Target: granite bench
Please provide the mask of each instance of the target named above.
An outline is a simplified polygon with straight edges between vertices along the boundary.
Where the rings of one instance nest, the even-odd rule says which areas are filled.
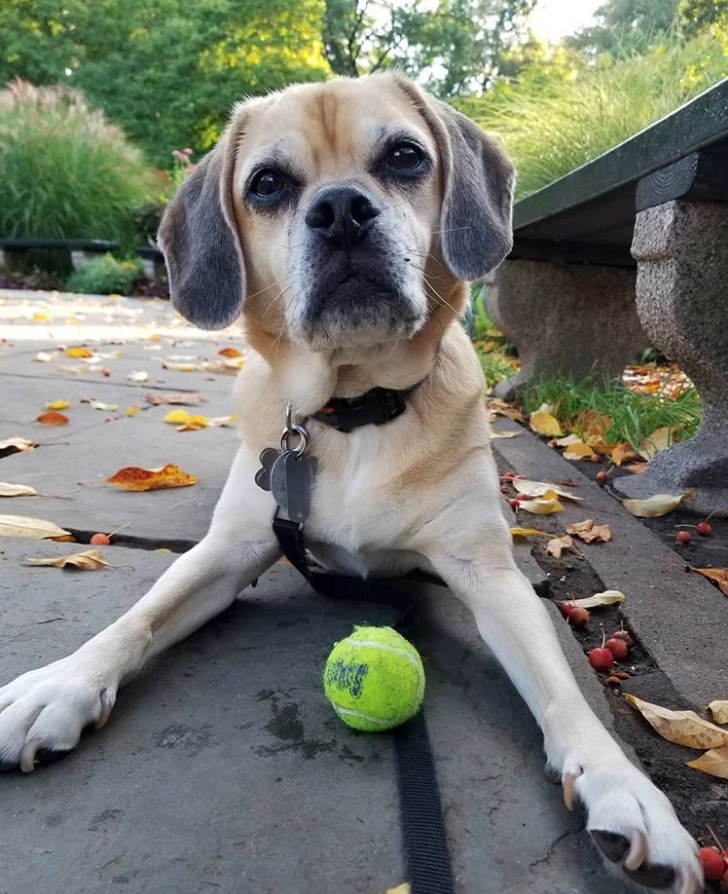
[[[519,374],[497,387],[498,396],[512,397],[517,390],[547,374],[614,378],[648,343],[657,347],[684,370],[696,386],[704,407],[701,427],[693,438],[657,454],[644,474],[620,480],[621,489],[635,496],[696,487],[693,506],[712,509],[728,507],[728,78],[605,154],[516,203],[514,210],[514,250],[489,280],[487,304],[490,316],[517,346],[522,363]]]

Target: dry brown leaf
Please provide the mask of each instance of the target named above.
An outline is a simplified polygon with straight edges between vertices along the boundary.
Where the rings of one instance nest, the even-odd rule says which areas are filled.
[[[67,357],[79,359],[87,359],[92,357],[93,355],[91,351],[85,347],[81,346],[77,346],[66,349],[64,353]]]
[[[161,405],[165,404],[194,406],[206,402],[199,392],[160,392],[150,392],[145,395],[146,402],[153,405]]]
[[[625,461],[636,459],[636,455],[631,445],[626,442],[618,444],[611,450],[611,460],[614,465],[621,466]]]
[[[44,425],[53,426],[62,426],[69,423],[69,418],[65,415],[56,411],[48,411],[43,413],[42,413],[36,418],[36,422]]]
[[[697,568],[690,566],[690,570],[703,576],[716,583],[719,588],[724,595],[728,596],[728,569],[724,568]]]
[[[533,514],[544,515],[548,515],[557,512],[563,511],[564,507],[558,500],[558,495],[552,490],[548,490],[542,496],[529,500],[525,500],[519,503],[519,509],[527,511]]]
[[[518,408],[498,398],[488,398],[487,405],[493,414],[505,417],[517,422],[522,421],[522,413]]]
[[[724,746],[707,751],[697,759],[687,763],[687,766],[713,776],[724,779],[728,779],[728,746]]]
[[[638,461],[629,464],[622,467],[623,469],[631,474],[640,474],[646,470],[648,463],[643,461]]]
[[[231,347],[224,347],[219,350],[218,354],[225,357],[235,358],[243,356],[241,352],[235,348]]]
[[[557,485],[546,482],[535,481],[526,479],[514,478],[511,483],[517,492],[531,497],[540,497],[549,491],[560,497],[578,502],[583,501],[583,498],[574,494],[571,490],[561,488]]]
[[[529,420],[529,425],[532,430],[540,435],[558,438],[563,436],[563,432],[557,419],[551,414],[550,409],[547,404],[542,404],[542,406],[531,414]]]
[[[645,499],[625,499],[622,505],[634,516],[642,518],[654,518],[663,516],[677,508],[684,499],[692,494],[692,489],[679,494],[657,494]]]
[[[594,519],[587,519],[581,522],[568,524],[566,528],[566,532],[575,536],[587,543],[598,542],[609,542],[612,538],[611,529],[608,524],[596,524]]]
[[[659,734],[667,740],[690,748],[703,749],[719,748],[728,745],[728,731],[700,718],[695,712],[690,710],[674,711],[642,700],[633,695],[625,693],[625,697],[642,715]]]
[[[107,479],[108,482],[124,489],[134,491],[147,491],[170,488],[190,486],[198,483],[198,478],[183,471],[174,464],[169,464],[158,469],[146,469],[139,467],[124,467]]]
[[[593,595],[593,596],[568,601],[570,605],[585,608],[593,608],[623,603],[626,597],[620,591],[612,590],[608,590]]]
[[[546,553],[551,556],[557,559],[561,558],[563,552],[580,553],[574,545],[571,537],[567,535],[563,536],[549,540],[546,546]]]
[[[72,539],[72,535],[52,522],[39,518],[14,515],[0,515],[0,536],[25,537],[33,539],[41,539],[64,540]]]
[[[100,551],[93,549],[85,551],[64,556],[41,558],[26,557],[26,563],[33,565],[86,570],[98,570],[109,565]]]
[[[712,701],[708,706],[711,713],[716,724],[724,724],[728,723],[728,700]]]
[[[0,482],[0,497],[8,497],[25,496],[38,495],[38,492],[32,487],[26,485],[22,485]]]
[[[537,529],[521,527],[510,527],[510,532],[513,537],[525,537],[533,535],[550,536],[547,532],[544,532]]]
[[[32,450],[36,445],[34,442],[22,437],[12,437],[0,440],[0,458],[18,452],[23,452]]]
[[[563,453],[564,458],[571,461],[589,459],[594,455],[594,450],[588,445],[581,442],[577,442],[571,444],[566,447]]]

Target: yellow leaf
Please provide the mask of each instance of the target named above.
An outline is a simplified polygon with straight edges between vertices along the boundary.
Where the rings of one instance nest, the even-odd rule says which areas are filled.
[[[642,700],[633,695],[625,693],[625,697],[642,715],[659,734],[668,741],[691,748],[702,749],[718,748],[722,746],[728,746],[728,731],[700,718],[695,712],[690,710],[674,711]]]
[[[384,894],[411,894],[411,888],[409,883],[406,882],[394,888],[389,888]]]
[[[724,746],[707,751],[697,759],[687,763],[687,766],[713,776],[724,779],[728,779],[728,746]]]
[[[574,553],[578,553],[579,552],[574,545],[570,536],[566,535],[558,538],[553,538],[549,540],[546,546],[546,553],[554,558],[559,559],[564,551]]]
[[[728,723],[728,700],[723,700],[719,701],[714,701],[709,704],[708,707],[712,714],[714,721],[718,724],[723,724]]]
[[[32,565],[79,569],[84,570],[97,570],[108,566],[108,563],[103,556],[98,550],[92,549],[86,551],[74,554],[63,556],[44,558],[39,558],[27,557],[26,562]]]
[[[623,505],[632,515],[642,518],[651,518],[660,517],[665,515],[677,508],[684,499],[692,494],[692,489],[679,494],[658,494],[646,499],[627,499],[623,501]]]
[[[567,446],[563,453],[563,457],[568,460],[577,460],[588,459],[594,455],[594,450],[586,444],[582,442],[577,442]]]
[[[55,400],[57,401],[50,402],[46,404],[46,409],[51,410],[61,410],[66,409],[70,406],[70,402],[66,400]]]
[[[542,482],[525,479],[513,478],[511,483],[517,492],[531,497],[541,497],[549,491],[555,495],[563,498],[578,502],[583,501],[583,498],[576,495],[571,491],[566,489],[562,489],[557,485],[546,482]]]
[[[146,469],[139,467],[124,467],[107,479],[108,482],[125,489],[133,491],[147,491],[170,488],[190,486],[198,483],[198,478],[183,471],[174,464],[168,464],[160,469]]]
[[[48,411],[41,414],[36,418],[36,422],[44,425],[53,426],[62,426],[69,423],[68,417],[61,413],[54,411]]]
[[[624,602],[625,598],[624,594],[619,591],[613,590],[609,590],[595,594],[592,596],[574,600],[569,600],[569,604],[584,608],[592,608],[617,604]]]
[[[614,465],[619,466],[626,461],[635,459],[636,455],[633,449],[629,443],[625,442],[616,445],[611,452],[611,460]]]
[[[495,430],[497,431],[492,431],[490,435],[491,439],[507,439],[514,438],[521,435],[521,431],[514,430],[510,431],[503,431]]]
[[[550,536],[547,532],[544,532],[537,529],[520,527],[510,527],[510,532],[513,537],[525,537],[533,535]]]
[[[703,576],[715,582],[723,593],[728,597],[728,569],[724,568],[700,568],[690,567],[690,570]]]
[[[597,525],[593,519],[587,519],[581,522],[568,524],[566,528],[566,532],[575,536],[587,543],[598,542],[608,542],[612,538],[611,529],[608,524]]]
[[[662,427],[656,430],[641,442],[639,450],[639,455],[648,461],[653,458],[655,454],[665,449],[670,446],[675,442],[677,433],[681,430],[681,426]]]
[[[164,361],[161,368],[173,371],[186,372],[199,371],[201,367],[197,364],[186,362]]]
[[[48,322],[52,320],[52,315],[46,311],[35,312],[32,316],[32,320],[35,322]]]
[[[36,446],[34,442],[22,437],[12,437],[0,440],[0,457],[18,452],[30,451]]]
[[[177,409],[167,413],[163,419],[165,423],[178,425],[188,423],[191,417],[187,410]]]
[[[556,446],[561,447],[567,447],[574,444],[581,443],[581,439],[577,435],[572,433],[564,437],[560,438],[555,441]]]
[[[12,515],[0,515],[0,536],[21,537],[36,539],[72,539],[70,532],[64,530],[53,523],[42,519],[31,517]]]
[[[126,417],[132,417],[136,415],[140,412],[141,408],[139,405],[133,405],[128,407],[126,411]]]
[[[85,347],[81,346],[75,346],[65,350],[65,356],[72,358],[85,359],[92,357],[92,352]]]
[[[33,487],[22,485],[0,482],[0,497],[12,497],[19,496],[38,495],[38,493]]]
[[[523,501],[519,503],[519,508],[531,513],[539,515],[546,515],[558,512],[563,511],[563,505],[559,502],[557,494],[552,490],[547,490],[542,496],[534,499]]]
[[[241,352],[235,348],[231,347],[224,347],[218,351],[218,354],[225,357],[236,358],[242,356]]]
[[[538,434],[553,437],[561,437],[563,433],[558,421],[549,411],[548,405],[544,404],[539,409],[535,411],[530,415],[529,424],[531,429]]]

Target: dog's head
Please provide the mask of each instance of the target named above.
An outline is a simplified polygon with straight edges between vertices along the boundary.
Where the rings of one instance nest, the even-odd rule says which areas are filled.
[[[183,315],[202,328],[220,328],[231,323],[244,307],[245,315],[272,337],[285,336],[313,351],[371,346],[415,335],[458,282],[482,276],[503,260],[511,245],[512,167],[497,144],[466,118],[396,74],[385,74],[358,80],[339,79],[323,84],[303,85],[237,105],[222,140],[189,177],[168,206],[159,234],[168,265],[173,302]]]

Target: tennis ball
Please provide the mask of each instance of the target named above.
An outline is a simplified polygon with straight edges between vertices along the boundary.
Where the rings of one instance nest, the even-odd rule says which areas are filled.
[[[362,731],[377,731],[390,729],[405,722],[418,711],[424,697],[425,677],[422,662],[417,650],[403,637],[390,627],[357,626],[349,637],[335,644],[327,660],[323,675],[324,691],[341,720],[350,727]]]

